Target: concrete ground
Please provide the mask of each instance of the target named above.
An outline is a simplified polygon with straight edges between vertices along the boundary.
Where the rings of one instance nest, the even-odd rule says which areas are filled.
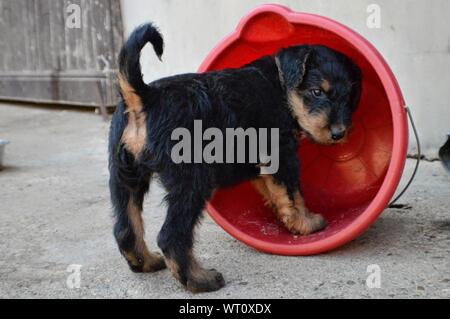
[[[450,175],[444,171],[439,162],[423,162],[416,181],[401,202],[411,204],[412,210],[390,209],[360,238],[333,252],[319,256],[307,257],[281,257],[262,254],[248,248],[231,237],[206,217],[199,230],[196,251],[206,266],[222,270],[228,285],[219,292],[195,296],[185,292],[166,271],[153,274],[135,274],[130,271],[116,248],[112,235],[112,221],[107,187],[106,140],[108,125],[98,116],[89,112],[53,110],[2,104],[0,108],[0,137],[13,142],[6,148],[5,168],[0,174],[0,297],[5,298],[243,298],[412,298],[450,298]],[[155,239],[164,217],[164,206],[160,204],[163,194],[158,185],[152,185],[152,196],[147,199],[145,216],[148,242],[155,249]],[[369,289],[366,285],[367,267],[374,264],[379,265],[381,272],[381,288]],[[70,289],[66,282],[73,283],[69,265],[81,265],[80,289]],[[411,170],[413,162],[408,162],[406,176]]]

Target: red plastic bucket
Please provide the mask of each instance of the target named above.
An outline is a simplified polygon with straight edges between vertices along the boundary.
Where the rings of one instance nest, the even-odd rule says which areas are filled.
[[[370,226],[383,211],[394,194],[399,183],[405,163],[408,138],[408,130],[405,104],[398,84],[391,70],[377,50],[366,40],[354,31],[330,19],[312,14],[297,13],[279,5],[264,5],[249,13],[240,23],[235,31],[214,48],[200,67],[200,72],[241,66],[264,55],[271,54],[283,47],[302,44],[322,44],[346,54],[361,68],[363,75],[363,91],[361,101],[353,120],[354,128],[347,144],[339,146],[320,146],[301,140],[298,155],[301,160],[300,179],[307,207],[312,211],[323,214],[328,222],[327,229],[305,237],[292,236],[278,221],[271,210],[265,207],[259,194],[247,183],[217,191],[207,206],[208,213],[221,227],[235,238],[260,251],[284,255],[308,255],[322,253],[342,245],[355,238]]]

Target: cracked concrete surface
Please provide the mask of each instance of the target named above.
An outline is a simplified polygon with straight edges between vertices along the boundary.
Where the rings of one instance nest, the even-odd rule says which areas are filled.
[[[412,206],[410,210],[388,209],[375,224],[358,239],[335,251],[320,256],[304,257],[284,257],[261,254],[249,248],[232,238],[207,217],[198,230],[197,253],[206,266],[219,269],[225,276],[227,286],[218,292],[195,296],[184,291],[166,271],[153,274],[135,274],[131,272],[117,250],[112,234],[112,222],[107,184],[106,144],[108,124],[93,113],[70,110],[57,110],[2,104],[0,108],[0,137],[13,142],[6,148],[5,168],[0,174],[0,298],[285,298],[450,298],[450,176],[438,162],[423,162],[416,181],[401,201]],[[155,239],[164,217],[163,192],[156,183],[146,201],[145,213],[147,241],[156,250]],[[375,263],[381,267],[381,289],[367,289],[367,266]],[[80,289],[69,289],[66,282],[70,274],[66,269],[73,264],[82,265]],[[413,161],[409,159],[405,175],[411,172]]]

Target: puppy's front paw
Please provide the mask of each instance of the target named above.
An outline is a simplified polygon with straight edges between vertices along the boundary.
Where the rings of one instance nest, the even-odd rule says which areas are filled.
[[[313,233],[324,229],[327,225],[325,219],[319,214],[317,214],[306,211],[307,212],[300,213],[293,224],[289,229],[294,234],[304,235],[308,235]]]
[[[322,215],[313,213],[307,213],[307,218],[309,222],[309,227],[310,233],[312,233],[320,231],[326,228],[327,224],[326,220],[324,219]]]
[[[225,282],[222,274],[218,272],[214,269],[208,270],[203,269],[199,269],[187,280],[186,288],[190,291],[194,293],[211,292],[216,291],[220,289],[225,286]]]

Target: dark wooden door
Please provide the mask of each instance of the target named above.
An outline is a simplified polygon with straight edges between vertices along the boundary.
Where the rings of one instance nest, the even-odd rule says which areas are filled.
[[[114,74],[116,70],[116,57],[123,40],[123,30],[119,0],[0,0],[0,99],[32,102],[96,106],[113,106],[116,101],[114,86]]]

